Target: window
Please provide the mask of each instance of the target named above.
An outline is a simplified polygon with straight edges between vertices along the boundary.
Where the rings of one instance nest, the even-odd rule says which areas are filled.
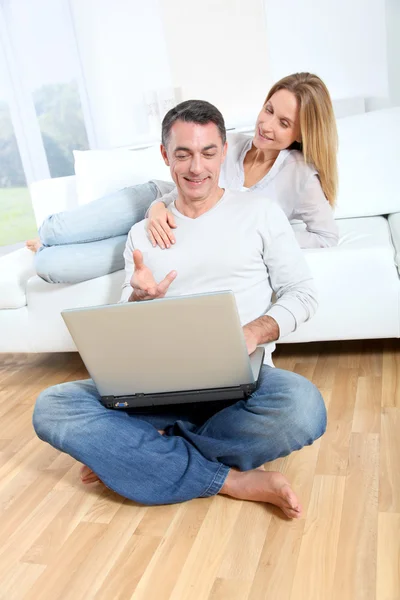
[[[68,3],[63,0],[13,0],[8,7],[7,18],[13,43],[17,67],[27,96],[26,101],[33,102],[51,177],[58,177],[74,174],[72,149],[88,149],[88,142],[83,117],[77,79],[79,69],[71,27]]]
[[[0,235],[0,246],[22,241],[37,234],[27,183],[50,177],[59,177],[74,174],[72,150],[89,148],[83,115],[81,98],[85,93],[81,85],[82,80],[68,0],[0,0]]]

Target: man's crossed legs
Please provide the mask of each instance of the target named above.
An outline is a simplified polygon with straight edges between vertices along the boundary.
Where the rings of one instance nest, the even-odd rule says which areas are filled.
[[[278,505],[288,517],[298,517],[301,513],[300,503],[283,474],[256,470],[261,465],[311,444],[324,433],[326,425],[326,409],[321,395],[315,386],[300,375],[263,365],[259,388],[248,398],[221,409],[211,405],[202,407],[191,405],[162,408],[151,414],[130,413],[110,410],[103,407],[99,400],[99,394],[92,380],[79,381],[57,385],[41,393],[35,406],[33,422],[37,435],[56,448],[69,454],[86,465],[110,488],[127,498],[148,505],[177,503],[199,497],[207,497],[220,493],[243,499],[268,502]],[[165,430],[163,436],[157,430]]]

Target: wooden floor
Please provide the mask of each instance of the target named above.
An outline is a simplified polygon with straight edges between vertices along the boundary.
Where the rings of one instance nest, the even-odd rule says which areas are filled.
[[[267,466],[270,470],[281,470],[291,480],[305,508],[303,519],[290,522],[271,506],[219,497],[194,500],[180,505],[145,508],[123,499],[98,483],[85,488],[78,479],[79,464],[36,439],[30,421],[35,398],[42,389],[59,382],[82,378],[87,375],[78,355],[0,355],[0,598],[6,600],[96,599],[175,600],[400,600],[400,345],[398,340],[285,346],[279,349],[275,364],[308,377],[321,389],[328,407],[329,423],[327,433],[315,444]]]

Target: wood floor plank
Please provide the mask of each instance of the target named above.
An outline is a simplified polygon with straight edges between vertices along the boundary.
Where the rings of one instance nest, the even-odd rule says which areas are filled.
[[[277,514],[272,519],[268,529],[264,544],[249,596],[249,600],[270,600],[274,599],[285,600],[290,600],[292,585],[306,519],[286,520]]]
[[[217,575],[217,579],[250,582],[249,589],[254,578],[265,539],[273,514],[270,506],[260,504],[251,502],[244,502],[239,514],[236,526],[233,531],[227,546]]]
[[[33,453],[37,454],[41,454],[43,449],[39,447],[36,439],[33,436],[30,441],[26,444],[14,454],[9,455],[8,459],[0,468],[0,489],[8,484],[8,482],[25,468],[25,461],[31,459]],[[7,447],[7,451],[9,451],[9,447]]]
[[[388,340],[384,342],[383,359],[383,365],[382,376],[383,380],[382,393],[382,406],[396,408],[400,409],[400,344],[399,340]]]
[[[351,434],[358,378],[358,369],[341,367],[336,370],[335,378],[328,411],[328,420],[327,429],[321,441],[320,451],[316,471],[317,474],[335,475],[346,475],[348,468],[348,460]]]
[[[46,448],[43,444],[38,444],[36,438],[32,437],[29,441],[22,446],[17,452],[10,455],[8,461],[0,469],[0,490],[5,489],[12,480],[21,473],[33,471],[37,472],[46,468],[54,459],[57,455],[58,451],[50,447]],[[6,452],[12,451],[11,447],[7,447]]]
[[[95,600],[130,600],[161,542],[163,538],[154,536],[138,535],[135,533],[131,537],[124,549],[123,559],[115,562],[100,588],[94,597]]]
[[[384,408],[382,412],[381,421],[381,449],[380,472],[379,499],[379,509],[383,512],[391,512],[400,513],[400,409],[394,408]]]
[[[24,506],[20,508],[24,516],[20,522],[15,522],[15,531],[10,533],[8,538],[0,545],[0,580],[24,555],[49,524],[69,501],[73,492],[63,491],[62,492],[51,490],[38,504],[35,496],[27,498]]]
[[[347,340],[349,341],[338,342],[340,349],[340,353],[338,363],[339,368],[358,369],[360,366],[362,347],[362,342],[358,340]]]
[[[96,501],[96,496],[87,492],[86,486],[81,485],[81,489],[79,489],[73,494],[71,498],[34,542],[25,554],[21,557],[21,561],[37,564],[47,565],[52,562],[56,553],[59,552],[63,545],[81,521],[87,512]]]
[[[382,382],[382,377],[372,375],[368,376],[358,377],[354,415],[352,429],[353,432],[374,433],[380,433],[381,419]]]
[[[107,525],[98,523],[82,522],[75,529],[61,549],[54,558],[54,564],[47,566],[40,577],[38,578],[25,596],[24,600],[36,600],[39,598],[42,600],[67,600],[74,598],[70,594],[71,585],[75,583],[75,576],[71,581],[71,573],[75,575],[85,558],[91,553],[106,531]]]
[[[0,596],[0,600],[21,600],[26,594],[43,572],[45,568],[43,565],[16,563],[5,576],[1,577]]]
[[[390,513],[380,513],[378,521],[378,550],[377,573],[377,583],[376,596],[377,600],[397,600],[400,596],[400,514]]]
[[[314,483],[310,505],[305,525],[291,596],[291,600],[335,600],[330,594],[334,577],[345,485],[345,476],[317,475],[314,479]],[[306,576],[310,570],[313,574],[312,578]]]
[[[332,389],[335,378],[340,356],[340,347],[336,344],[333,345],[321,344],[322,350],[318,358],[313,375],[313,383],[320,389]]]
[[[337,550],[337,556],[334,580],[332,590],[332,599],[343,598],[354,600],[375,600],[376,582],[378,504],[379,468],[379,436],[375,434],[354,433],[352,436],[349,461],[349,473],[346,479],[345,493],[343,503],[341,527]]]
[[[293,372],[297,373],[297,374],[301,375],[310,381],[312,381],[316,366],[316,361],[314,362],[296,362],[294,366]]]
[[[159,506],[155,506],[148,510],[138,526],[136,533],[138,535],[157,537],[164,536],[171,523],[180,509],[179,505],[161,505]]]
[[[41,502],[46,500],[54,485],[54,480],[41,477],[37,477],[29,486],[25,488],[3,512],[0,516],[0,546],[8,540],[10,536],[16,532],[23,521],[30,516],[33,507],[40,505]]]
[[[28,471],[23,470],[10,481],[7,485],[3,487],[0,493],[0,515],[5,511],[9,509],[12,504],[17,501],[21,494],[30,486],[41,477],[41,473],[32,469]]]
[[[182,569],[191,550],[195,540],[211,505],[212,500],[202,499],[197,499],[179,506],[169,527],[165,534],[163,541],[158,547],[136,589],[133,597],[137,600],[147,600],[151,595],[159,600],[168,600],[177,582],[180,570]]]
[[[383,367],[383,350],[384,342],[381,340],[362,340],[362,351],[360,354],[360,377],[370,376],[377,377],[382,377]]]
[[[101,523],[110,523],[120,509],[124,501],[124,498],[115,493],[115,492],[100,484],[98,497],[95,503],[89,507],[87,513],[83,516],[82,520],[85,521]]]
[[[95,541],[92,546],[92,536],[88,552],[82,553],[80,562],[74,569],[74,578],[68,582],[63,591],[62,598],[66,600],[88,600],[94,598],[115,563],[124,560],[125,548],[136,529],[146,510],[146,507],[138,506],[127,500],[120,508],[118,512],[109,524],[86,522],[81,522],[61,549],[52,562],[48,564],[47,572],[51,573],[57,570],[60,561],[69,560],[67,554],[73,549],[73,542],[77,540],[78,529],[86,524],[102,526],[98,536],[95,529],[93,534]],[[64,584],[54,580],[56,590]],[[46,571],[42,577],[47,579]],[[39,589],[40,579],[37,583]]]
[[[251,586],[251,581],[233,580],[230,579],[226,580],[219,578],[217,578],[214,583],[209,596],[209,600],[247,600],[249,589]]]
[[[219,569],[229,540],[235,527],[242,506],[242,502],[217,496],[212,499],[211,504],[199,532],[180,573],[177,583],[170,596],[171,600],[206,600],[210,593]]]

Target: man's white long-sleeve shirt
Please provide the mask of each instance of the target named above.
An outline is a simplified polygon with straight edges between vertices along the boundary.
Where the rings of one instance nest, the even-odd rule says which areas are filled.
[[[125,250],[125,279],[120,301],[127,302],[132,292],[130,281],[134,269],[132,253],[135,248],[142,251],[145,265],[150,268],[157,282],[161,281],[172,269],[178,272],[167,293],[167,297],[230,290],[234,293],[242,326],[264,315],[270,315],[278,324],[281,338],[293,331],[302,323],[312,317],[317,307],[316,292],[309,269],[289,223],[281,208],[273,201],[265,202],[265,196],[254,192],[247,193],[244,200],[243,193],[227,190],[211,210],[194,219],[185,216],[176,209],[175,203],[169,208],[175,216],[177,227],[174,231],[176,242],[169,250],[151,246],[147,236],[145,220],[131,227]],[[266,352],[265,363],[272,364],[271,355],[275,347],[274,343],[265,344]],[[272,294],[275,293],[275,300],[272,305]]]

